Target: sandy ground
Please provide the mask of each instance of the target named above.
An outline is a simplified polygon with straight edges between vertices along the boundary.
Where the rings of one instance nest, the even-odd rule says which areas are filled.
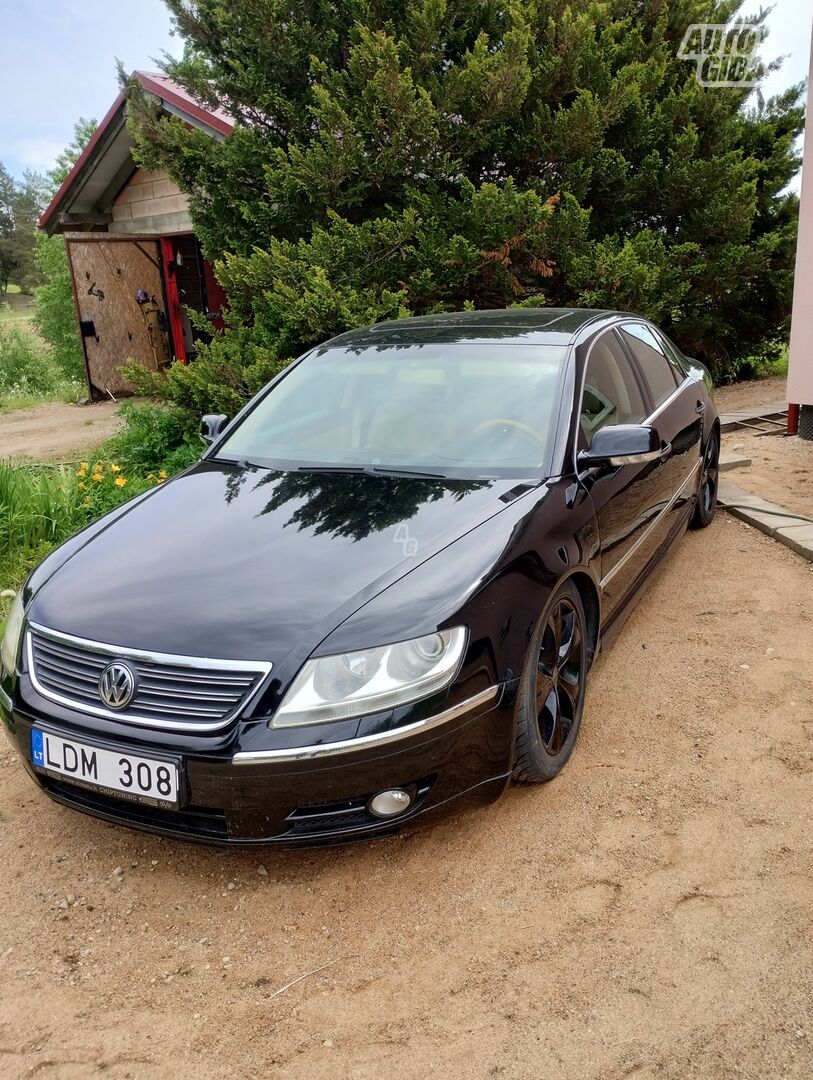
[[[813,442],[793,437],[774,436],[766,437],[736,431],[722,435],[723,452],[751,459],[751,465],[724,474],[725,479],[748,491],[795,513],[813,517]]]
[[[715,389],[715,399],[718,409],[722,412],[729,412],[758,406],[764,403],[770,403],[785,400],[787,378],[778,376],[771,376],[766,378],[744,381]]]
[[[86,405],[75,405],[52,403],[0,414],[0,458],[25,457],[36,460],[65,459],[90,449],[110,436],[121,426],[121,420],[116,415],[118,405],[112,401]]]
[[[143,836],[56,807],[35,791],[9,747],[0,746],[2,917],[0,921],[0,1075],[5,1077],[230,1080],[270,1076],[294,1080],[452,1077],[563,1080],[810,1077],[813,1072],[813,670],[813,566],[737,521],[721,516],[711,529],[684,538],[592,676],[580,743],[563,775],[546,787],[511,789],[496,806],[377,844],[314,853],[216,852]]]
[[[745,428],[723,434],[722,447],[724,453],[751,459],[751,465],[725,474],[725,478],[747,491],[777,504],[795,513],[813,517],[813,442],[780,435],[766,436],[749,433]],[[768,379],[736,385],[718,390],[715,396],[720,411],[731,411],[783,399],[785,394],[785,381],[780,379]]]

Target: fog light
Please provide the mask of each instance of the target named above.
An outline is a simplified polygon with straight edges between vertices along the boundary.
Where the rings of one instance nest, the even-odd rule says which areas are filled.
[[[377,794],[369,801],[368,809],[371,814],[379,818],[389,818],[404,813],[412,804],[412,796],[406,791],[402,789],[388,789]]]

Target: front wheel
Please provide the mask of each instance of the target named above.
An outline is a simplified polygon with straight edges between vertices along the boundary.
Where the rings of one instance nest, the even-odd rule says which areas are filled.
[[[569,581],[557,591],[549,602],[534,632],[518,692],[516,750],[513,778],[521,782],[539,783],[550,780],[558,774],[570,757],[577,735],[583,710],[587,667],[587,633],[584,609],[578,589]]]
[[[704,453],[696,504],[691,523],[692,528],[704,528],[711,524],[716,512],[719,469],[719,441],[716,431],[712,431],[709,436]]]

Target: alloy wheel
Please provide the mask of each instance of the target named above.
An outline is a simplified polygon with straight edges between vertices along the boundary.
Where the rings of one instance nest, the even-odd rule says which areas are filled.
[[[704,456],[700,495],[702,508],[705,515],[710,515],[716,500],[719,469],[719,463],[716,434],[710,434]]]
[[[561,751],[567,740],[576,718],[584,684],[585,653],[580,615],[568,598],[562,597],[551,611],[543,633],[537,662],[536,685],[536,711],[540,735],[546,752],[553,757]]]

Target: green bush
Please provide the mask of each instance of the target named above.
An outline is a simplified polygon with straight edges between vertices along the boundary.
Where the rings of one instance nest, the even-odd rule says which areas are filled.
[[[231,417],[283,367],[286,361],[280,361],[275,351],[259,342],[253,330],[239,325],[224,335],[217,334],[209,344],[199,344],[196,359],[188,365],[173,363],[166,373],[151,372],[131,360],[122,369],[138,393],[170,403],[183,413],[186,434],[198,431],[200,417],[206,413],[223,413]]]
[[[140,472],[162,469],[171,475],[193,463],[200,455],[204,447],[198,432],[199,418],[177,408],[149,404],[123,403],[119,414],[126,420],[124,429],[105,443],[103,449],[105,454],[132,471]]]
[[[54,547],[103,514],[150,487],[162,483],[167,477],[166,469],[145,475],[129,473],[119,463],[105,458],[80,463],[79,467],[43,467],[24,463],[0,462],[0,590],[18,587],[28,571]],[[6,612],[7,604],[0,602],[0,620]]]
[[[253,386],[257,355],[271,368],[337,332],[394,315],[504,307],[518,302],[623,308],[650,316],[723,379],[765,342],[784,342],[791,303],[798,198],[791,183],[800,166],[797,139],[804,122],[801,84],[765,101],[760,88],[704,88],[679,48],[688,23],[736,23],[743,3],[729,0],[612,0],[512,0],[510,4],[388,0],[306,5],[312,18],[294,18],[279,0],[166,0],[185,48],[164,69],[199,101],[226,103],[239,124],[221,141],[163,113],[133,80],[128,86],[128,122],[141,166],[165,169],[189,196],[195,230],[226,291],[233,315],[226,337],[201,352],[208,371],[170,369],[163,395],[184,407],[232,412]]]
[[[55,364],[50,354],[39,340],[27,330],[12,324],[0,325],[0,398],[62,396],[68,388],[67,381],[63,373]]]
[[[65,378],[82,384],[85,380],[84,358],[80,339],[64,240],[60,235],[49,237],[42,233],[37,235],[36,252],[37,265],[47,281],[35,291],[35,307],[34,322],[40,336],[50,347],[53,363]]]

